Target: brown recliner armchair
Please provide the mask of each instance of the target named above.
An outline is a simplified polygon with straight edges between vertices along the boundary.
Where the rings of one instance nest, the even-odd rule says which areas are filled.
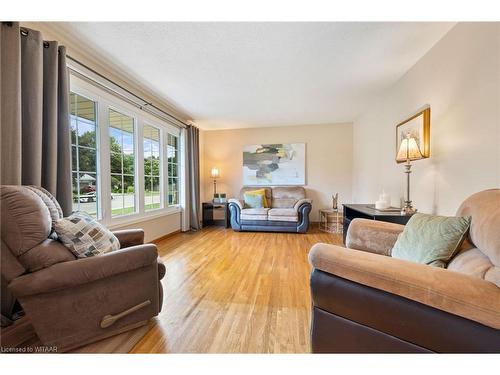
[[[143,244],[144,234],[142,230],[125,230],[113,232],[120,241],[120,250],[93,257],[76,259],[74,255],[58,241],[53,239],[52,222],[62,217],[62,212],[55,198],[43,189],[27,186],[1,186],[1,264],[2,286],[2,314],[7,313],[16,298],[26,313],[42,343],[48,346],[56,346],[58,351],[64,351],[126,331],[144,324],[160,312],[162,304],[162,288],[160,282],[165,273],[165,267],[158,258],[157,249],[154,244]]]
[[[446,352],[450,353],[487,352],[500,353],[500,189],[491,189],[473,195],[463,202],[456,216],[472,216],[468,239],[445,269],[393,258],[389,256],[398,236],[405,229],[401,225],[363,219],[354,219],[349,226],[346,242],[347,248],[325,244],[316,244],[310,251],[309,258],[313,268],[311,275],[312,313],[311,331],[312,351],[316,353],[375,353]]]

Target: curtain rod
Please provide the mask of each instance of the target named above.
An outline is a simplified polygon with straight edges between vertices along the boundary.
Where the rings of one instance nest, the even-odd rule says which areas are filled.
[[[139,108],[144,110],[147,106],[165,115],[179,123],[182,124],[182,127],[189,127],[186,123],[175,116],[161,109],[156,106],[151,102],[146,100],[127,89],[93,69],[78,60],[67,54],[66,57],[81,66],[103,79],[111,83],[120,89],[131,95],[145,103],[143,104],[137,104]],[[95,80],[90,77],[85,76],[86,78],[91,80],[95,82]],[[76,72],[81,75],[81,72]],[[116,92],[115,90],[112,91]]]
[[[121,91],[122,90],[145,103],[143,104],[134,103],[141,109],[145,111],[145,107],[150,107],[164,115],[165,115],[179,123],[185,128],[190,126],[175,116],[163,110],[156,106],[151,102],[146,100],[127,89],[121,85],[108,78],[102,74],[91,68],[78,60],[67,54],[66,57],[67,58],[78,64],[94,74],[118,87]],[[20,34],[23,36],[27,36],[30,30],[23,27],[20,27]],[[94,82],[100,84],[91,78],[85,75],[80,72],[76,72],[80,75]],[[12,28],[13,22],[4,22],[8,26]],[[48,42],[44,42],[44,47],[48,48]],[[111,90],[117,94],[121,94],[115,90]],[[150,112],[151,114],[155,115],[154,113]],[[130,99],[126,98],[127,99],[130,101]],[[74,71],[74,69],[70,69]]]

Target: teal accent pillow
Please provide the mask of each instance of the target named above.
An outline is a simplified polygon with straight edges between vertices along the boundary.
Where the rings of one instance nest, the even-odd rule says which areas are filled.
[[[404,230],[399,236],[392,250],[392,257],[411,261],[444,268],[456,253],[464,240],[470,225],[471,217],[450,217],[430,215],[417,213],[412,216],[406,225]]]
[[[263,208],[264,206],[264,197],[263,195],[249,194],[245,193],[244,196],[244,207],[247,208]]]

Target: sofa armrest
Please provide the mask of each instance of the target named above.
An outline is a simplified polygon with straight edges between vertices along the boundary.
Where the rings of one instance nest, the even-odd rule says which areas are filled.
[[[240,209],[241,211],[244,207],[244,203],[241,200],[232,198],[228,200],[229,205],[231,203],[232,203],[236,204]]]
[[[230,214],[230,222],[232,229],[236,231],[240,231],[241,229],[241,222],[240,218],[241,212],[244,206],[243,202],[237,199],[229,199],[228,203]]]
[[[356,218],[350,223],[346,237],[346,247],[353,249],[359,250],[390,256],[395,243],[400,233],[404,230],[404,226],[399,224],[391,223],[380,221]]]
[[[496,329],[500,329],[500,289],[493,283],[449,270],[366,252],[343,248],[338,246],[326,244],[316,244],[310,249],[309,260],[313,267],[320,270],[354,282],[387,292],[451,313]]]
[[[157,258],[158,270],[158,274],[159,280],[162,280],[166,273],[166,267],[164,263],[163,262],[160,257]]]
[[[21,276],[15,279],[9,284],[9,288],[14,294],[17,297],[51,292],[74,287],[101,279],[107,278],[118,274],[131,271],[156,264],[158,255],[156,246],[153,244],[145,244],[122,249],[101,255],[59,263],[39,271]]]
[[[302,198],[304,199],[299,199],[295,204],[293,208],[298,212],[299,211],[299,207],[303,204],[312,204],[312,200],[310,199]]]
[[[144,243],[144,229],[125,229],[123,230],[119,230],[111,232],[118,238],[120,244],[121,249],[132,246],[141,245]]]

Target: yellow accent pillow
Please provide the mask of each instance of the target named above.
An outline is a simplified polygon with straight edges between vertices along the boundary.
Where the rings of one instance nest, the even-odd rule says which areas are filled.
[[[254,190],[245,192],[245,194],[252,195],[262,196],[262,200],[263,202],[264,208],[269,208],[269,205],[267,201],[266,194],[265,195],[266,191],[265,189],[256,189],[258,190]]]

